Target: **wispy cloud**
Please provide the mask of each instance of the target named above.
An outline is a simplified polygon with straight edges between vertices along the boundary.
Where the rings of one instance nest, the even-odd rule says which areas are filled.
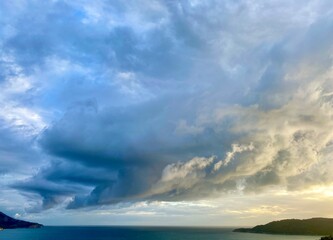
[[[264,194],[272,188],[283,189],[291,193],[317,186],[328,187],[333,180],[329,171],[332,167],[331,163],[333,131],[332,30],[332,1],[249,1],[148,1],[109,1],[105,0],[87,1],[34,1],[17,0],[0,2],[1,25],[0,34],[0,124],[0,174],[6,174],[11,180],[0,185],[33,201],[21,208],[21,212],[55,211],[60,208],[99,208],[106,205],[133,204],[138,202],[199,201],[242,194],[246,197],[256,193]],[[256,209],[283,213],[279,205],[259,203],[263,208],[252,206],[246,211],[255,214]],[[5,208],[11,208],[10,200],[2,199]],[[130,213],[141,213],[147,209],[137,209]]]

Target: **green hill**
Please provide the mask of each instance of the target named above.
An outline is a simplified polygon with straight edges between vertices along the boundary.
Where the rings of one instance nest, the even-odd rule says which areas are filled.
[[[302,220],[296,219],[290,219],[278,221],[274,221],[264,225],[259,225],[252,228],[242,228],[236,229],[233,231],[238,232],[260,233],[277,234],[300,235],[333,235],[333,218],[312,218],[310,219],[306,219]]]

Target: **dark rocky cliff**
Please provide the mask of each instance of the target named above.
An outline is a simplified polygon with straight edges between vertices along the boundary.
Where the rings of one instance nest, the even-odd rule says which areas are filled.
[[[37,223],[27,222],[29,221],[18,220],[8,216],[5,214],[1,212],[0,213],[0,228],[6,229],[21,228],[39,228],[43,226],[43,225]]]

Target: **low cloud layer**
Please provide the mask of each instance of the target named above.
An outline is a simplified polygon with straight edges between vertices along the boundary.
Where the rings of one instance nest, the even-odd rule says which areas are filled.
[[[3,26],[0,31],[0,105],[0,173],[9,179],[1,188],[12,190],[35,202],[24,207],[28,213],[60,208],[74,209],[144,201],[188,201],[217,198],[235,193],[247,194],[264,193],[272,189],[280,189],[291,192],[332,184],[333,118],[332,21],[332,1],[312,1],[308,3],[301,1],[185,1],[181,2],[163,1],[65,1],[32,1],[16,0],[0,2],[0,21]]]

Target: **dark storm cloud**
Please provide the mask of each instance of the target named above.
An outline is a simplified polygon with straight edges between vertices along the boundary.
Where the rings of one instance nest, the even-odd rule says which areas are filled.
[[[33,206],[32,212],[65,204],[69,209],[142,200],[164,200],[173,201],[204,198],[234,190],[247,192],[262,191],[272,185],[295,189],[297,176],[307,175],[310,183],[323,168],[315,166],[329,166],[328,154],[331,144],[331,121],[332,85],[330,80],[332,24],[329,1],[301,7],[297,2],[207,1],[203,2],[191,1],[100,1],[16,1],[0,3],[2,15],[0,70],[0,84],[4,86],[0,101],[7,104],[10,111],[1,111],[0,119],[9,126],[0,137],[1,150],[14,155],[15,161],[23,161],[15,147],[35,144],[33,149],[23,148],[23,154],[33,153],[24,160],[30,163],[33,155],[43,159],[42,164],[35,164],[28,177],[11,185],[20,191],[40,195],[42,206]],[[9,170],[9,160],[2,160],[4,169]],[[18,130],[17,136],[10,133],[13,127]],[[25,132],[18,126],[25,126]]]
[[[23,130],[27,127],[23,125],[14,127],[9,125],[8,123],[0,119],[0,163],[1,161],[0,170],[0,174],[7,174],[13,171],[20,173],[24,173],[26,168],[30,166],[34,166],[41,161],[39,156],[34,150],[34,142],[28,138],[23,137],[18,133],[22,128]],[[27,129],[28,131],[31,129]]]
[[[113,20],[111,16],[96,22],[84,23],[90,19],[84,5],[63,1],[27,3],[22,0],[22,4],[8,3],[3,5],[11,19],[5,18],[4,23],[7,27],[3,32],[6,37],[2,44],[5,53],[15,55],[16,62],[28,72],[35,67],[43,67],[45,60],[51,56],[69,60],[73,63],[79,63],[103,74],[107,69],[114,69],[120,71],[133,71],[157,78],[175,78],[180,79],[190,66],[187,57],[177,53],[183,50],[184,43],[173,38],[173,34],[165,30],[162,25],[146,31],[142,34],[136,31],[135,26],[125,23],[120,23],[115,26],[109,26],[108,20]],[[126,6],[120,11],[118,5],[123,5],[120,3],[99,1],[107,8],[102,11],[116,12],[119,18],[125,18],[127,11],[131,11],[130,6]],[[16,11],[16,4],[23,5]],[[158,21],[165,16],[156,17]],[[178,26],[177,22],[170,26]]]
[[[122,201],[126,201],[136,196],[142,199],[146,198],[142,194],[149,190],[151,183],[157,181],[164,166],[180,159],[190,159],[198,155],[209,156],[214,153],[222,155],[224,148],[220,147],[221,143],[228,141],[227,132],[223,133],[208,129],[196,134],[193,140],[191,136],[183,136],[175,130],[177,126],[176,119],[184,115],[173,112],[177,108],[176,103],[161,101],[133,107],[99,109],[82,106],[69,112],[57,123],[43,133],[39,141],[44,150],[63,159],[92,168],[102,168],[109,173],[118,172],[114,180],[110,181],[105,177],[103,182],[96,183],[96,187],[89,196],[87,201],[77,197],[70,207],[74,208],[76,204],[92,204]],[[52,166],[54,180],[61,181],[64,177],[56,166]],[[82,171],[88,179],[93,174]],[[180,103],[184,101],[179,97],[175,102]],[[184,109],[187,116],[191,112]],[[73,177],[67,181],[74,181]],[[82,178],[81,183],[85,183]]]
[[[35,205],[27,209],[29,212],[36,212],[54,207],[66,200],[66,197],[72,197],[76,195],[85,194],[91,191],[92,187],[99,185],[112,184],[117,178],[117,172],[113,172],[102,168],[94,168],[90,167],[88,168],[76,163],[69,163],[65,161],[57,161],[53,160],[50,165],[40,170],[37,175],[29,179],[17,182],[11,185],[14,188],[40,195],[42,198],[42,206]]]

